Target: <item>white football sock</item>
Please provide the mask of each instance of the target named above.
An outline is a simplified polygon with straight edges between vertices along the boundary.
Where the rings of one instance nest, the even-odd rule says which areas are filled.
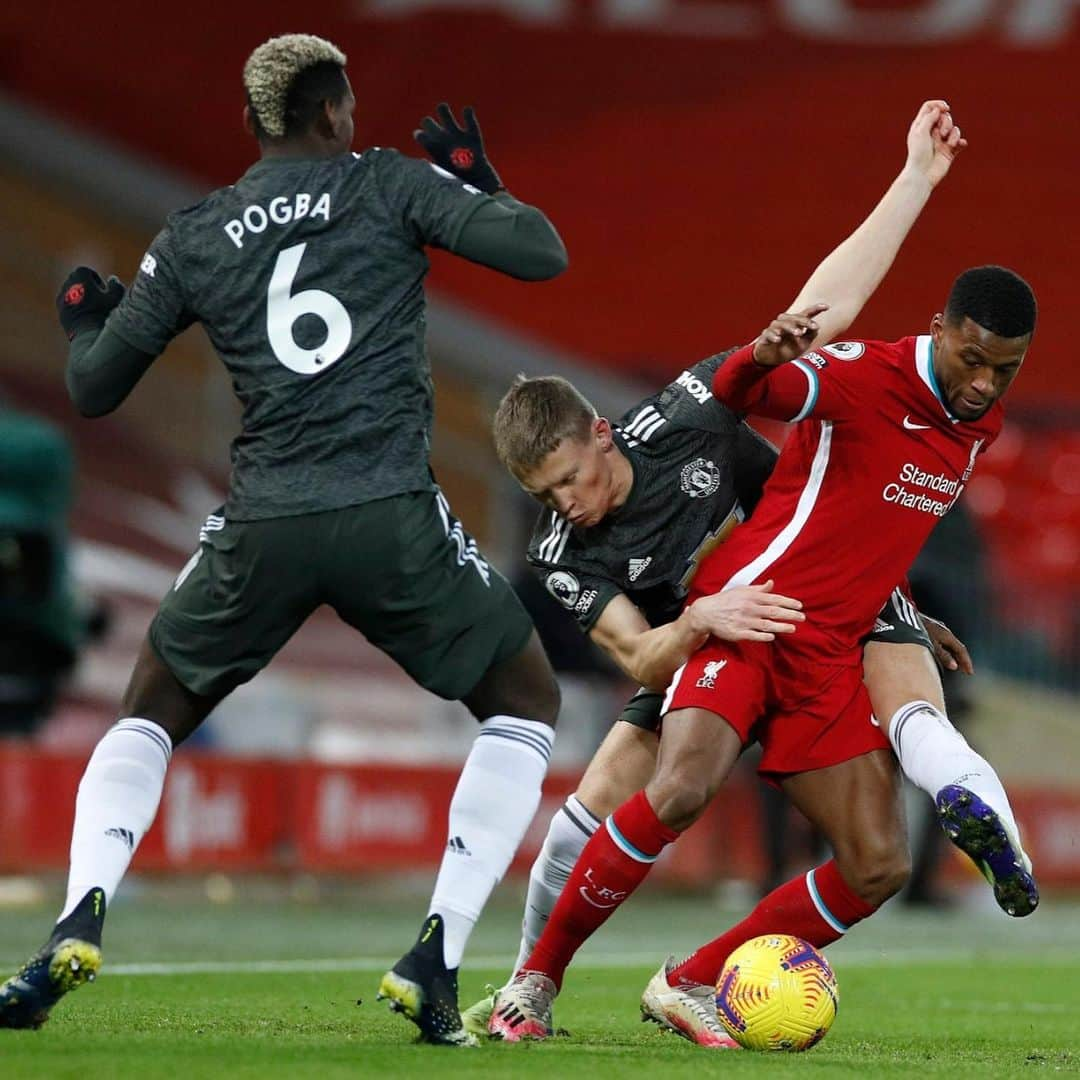
[[[582,850],[601,822],[572,794],[554,816],[542,848],[531,868],[518,955],[511,973],[511,978],[522,967],[542,933],[552,910]]]
[[[1019,843],[1019,831],[1004,788],[994,769],[982,756],[975,752],[943,713],[927,701],[916,700],[908,703],[894,714],[889,725],[888,735],[904,772],[910,780],[934,799],[942,788],[955,784],[967,788],[991,807]]]
[[[554,738],[554,728],[540,722],[508,716],[494,716],[483,722],[460,776],[449,810],[449,841],[440,868],[429,912],[444,917],[444,960],[448,969],[459,967],[469,935],[490,894],[505,873],[537,809]]]
[[[101,887],[109,903],[139,844],[154,819],[162,793],[166,771],[173,750],[168,734],[157,724],[142,718],[125,718],[112,727],[98,743],[88,763],[78,789],[70,853],[70,866],[66,899],[61,918],[69,914],[91,888]]]

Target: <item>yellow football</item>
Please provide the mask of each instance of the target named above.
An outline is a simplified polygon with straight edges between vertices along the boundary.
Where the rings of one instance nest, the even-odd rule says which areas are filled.
[[[732,1037],[744,1048],[754,1050],[804,1051],[815,1045],[827,1033],[835,1018],[838,1005],[838,986],[831,966],[818,950],[800,938],[790,935],[774,934],[759,937],[746,942],[730,955],[718,979],[716,998],[718,1016]]]

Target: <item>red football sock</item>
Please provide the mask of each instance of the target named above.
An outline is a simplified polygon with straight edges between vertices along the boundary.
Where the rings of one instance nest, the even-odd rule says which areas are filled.
[[[834,859],[825,864],[780,886],[761,900],[748,916],[725,933],[697,950],[668,974],[669,985],[676,986],[681,982],[713,984],[730,954],[743,943],[756,937],[772,933],[792,934],[819,948],[838,940],[851,926],[872,914],[876,909],[855,895],[841,877]]]
[[[580,946],[643,881],[662,849],[679,835],[659,821],[642,790],[617,809],[595,832],[582,851],[540,937],[521,970],[540,971],[549,977],[560,987],[565,969]]]

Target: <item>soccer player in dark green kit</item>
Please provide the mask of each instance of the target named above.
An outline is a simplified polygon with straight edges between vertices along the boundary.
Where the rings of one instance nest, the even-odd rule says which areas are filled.
[[[64,282],[56,304],[70,344],[67,386],[80,412],[93,417],[115,410],[176,333],[200,321],[229,372],[244,409],[241,433],[233,443],[229,500],[203,524],[199,546],[164,599],[143,645],[117,721],[96,747],[78,789],[67,900],[52,936],[22,970],[0,987],[0,1027],[39,1027],[61,995],[94,977],[101,964],[100,941],[105,909],[156,813],[171,752],[233,688],[254,677],[320,604],[328,604],[432,693],[464,702],[482,724],[450,804],[449,843],[417,944],[384,976],[379,990],[434,1043],[470,1044],[457,1008],[457,970],[469,934],[494,885],[502,877],[535,812],[552,745],[560,695],[529,617],[456,519],[429,472],[432,389],[424,347],[425,246],[436,246],[523,280],[551,279],[567,266],[563,242],[541,212],[510,197],[488,159],[471,109],[460,128],[446,105],[415,134],[435,164],[378,148],[352,153],[354,99],[340,49],[313,35],[286,35],[260,45],[245,64],[246,127],[258,140],[261,157],[236,183],[171,216],[147,252],[131,290],[80,266]]]

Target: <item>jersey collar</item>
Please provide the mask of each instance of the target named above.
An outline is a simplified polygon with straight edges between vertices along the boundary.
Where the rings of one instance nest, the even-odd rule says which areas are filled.
[[[915,362],[918,375],[938,401],[950,422],[955,424],[960,422],[959,418],[953,415],[941,390],[935,373],[933,361],[934,354],[933,341],[931,335],[921,335],[916,338],[915,349]]]

